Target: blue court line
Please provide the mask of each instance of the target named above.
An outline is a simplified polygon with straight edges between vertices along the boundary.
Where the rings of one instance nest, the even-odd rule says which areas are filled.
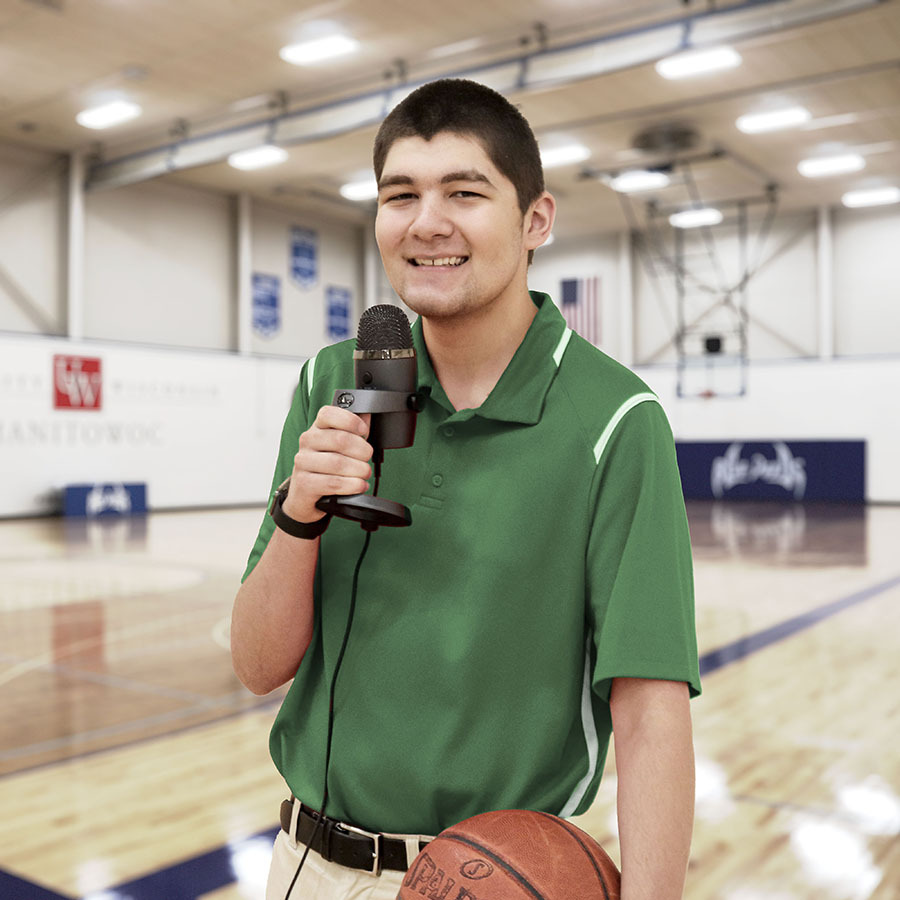
[[[6,900],[73,900],[73,898],[62,895],[6,872],[0,869],[0,896]]]
[[[733,642],[706,653],[699,659],[700,673],[702,677],[724,666],[745,658],[751,654],[793,635],[835,614],[900,585],[900,575],[886,581],[804,613],[756,633],[740,638]]]
[[[240,843],[219,848],[103,891],[80,900],[190,900],[225,887],[235,881],[232,859]],[[817,608],[703,654],[699,660],[701,676],[705,676],[810,627],[827,618],[900,585],[900,575]],[[11,900],[76,900],[30,883],[0,870],[0,898]],[[246,839],[245,844],[261,838],[273,842],[279,828],[272,828]]]

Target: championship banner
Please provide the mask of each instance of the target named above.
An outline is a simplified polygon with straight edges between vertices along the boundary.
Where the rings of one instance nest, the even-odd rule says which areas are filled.
[[[281,327],[281,314],[280,307],[281,281],[279,276],[255,272],[252,275],[252,322],[253,330],[263,338],[271,338],[279,332]]]
[[[684,496],[691,499],[815,500],[857,502],[865,502],[865,441],[826,440],[820,441],[776,441],[677,442],[676,449]]]
[[[329,285],[325,292],[326,318],[326,332],[328,337],[336,341],[350,337],[350,311],[352,296],[350,289]]]
[[[317,283],[319,266],[318,253],[318,235],[316,231],[294,225],[290,230],[290,269],[292,281],[299,287],[305,290],[313,287]]]

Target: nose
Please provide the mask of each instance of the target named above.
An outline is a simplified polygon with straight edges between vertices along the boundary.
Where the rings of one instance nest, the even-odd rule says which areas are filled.
[[[416,207],[414,216],[410,226],[410,234],[420,240],[427,241],[448,236],[452,233],[454,226],[445,205],[440,197],[424,195],[420,199]]]

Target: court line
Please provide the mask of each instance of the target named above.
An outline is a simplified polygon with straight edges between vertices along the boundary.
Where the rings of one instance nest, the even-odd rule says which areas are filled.
[[[273,839],[280,829],[276,827],[249,837],[243,841],[217,848],[206,853],[158,870],[99,893],[103,900],[157,900],[163,896],[170,900],[193,900],[196,896],[216,891],[236,882],[231,861],[237,847],[260,838]],[[900,574],[888,580],[817,608],[703,654],[700,659],[700,675],[706,675],[781,641],[832,616],[900,585]],[[72,900],[66,896],[45,892],[33,894],[34,900]],[[0,888],[4,888],[4,878],[15,878],[0,871]],[[26,882],[17,880],[23,886],[32,887]]]
[[[7,898],[11,900],[74,900],[71,897],[57,893],[41,886],[4,871],[0,868],[0,897]],[[110,900],[120,900],[114,897]]]
[[[116,745],[84,751],[0,774],[0,780],[54,765],[66,764],[100,754],[113,752],[151,741],[163,739],[194,729],[213,725],[238,716],[261,711],[280,704],[283,699],[283,695],[269,696],[251,704],[208,719],[156,734],[124,741]],[[123,723],[92,731],[18,748],[0,753],[0,762],[18,758],[30,753],[50,751],[100,737],[107,737],[135,730],[140,727],[163,724],[227,704],[228,699],[217,703],[205,703],[144,718],[128,723]],[[246,692],[236,692],[231,698],[246,698]]]
[[[167,698],[197,703],[212,699],[206,696],[160,685],[156,685],[106,673],[93,672],[57,663],[40,665],[39,671],[63,675],[76,679],[142,693],[148,693]],[[0,661],[19,665],[30,664],[32,660],[10,654],[0,652]]]
[[[743,637],[704,654],[699,661],[701,677],[729,664],[740,660],[815,624],[846,609],[863,602],[883,592],[900,585],[900,575],[886,581],[804,613],[763,630]]]

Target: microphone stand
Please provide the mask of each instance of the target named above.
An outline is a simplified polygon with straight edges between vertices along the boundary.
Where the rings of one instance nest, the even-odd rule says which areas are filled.
[[[407,507],[394,501],[367,494],[322,496],[315,504],[317,508],[334,516],[358,522],[365,531],[375,531],[379,526],[398,527],[409,526],[413,520]],[[419,412],[419,394],[399,391],[366,388],[355,390],[336,390],[332,404],[359,414],[368,413]],[[385,452],[378,441],[372,441],[374,451],[372,459],[375,479],[376,494]]]

